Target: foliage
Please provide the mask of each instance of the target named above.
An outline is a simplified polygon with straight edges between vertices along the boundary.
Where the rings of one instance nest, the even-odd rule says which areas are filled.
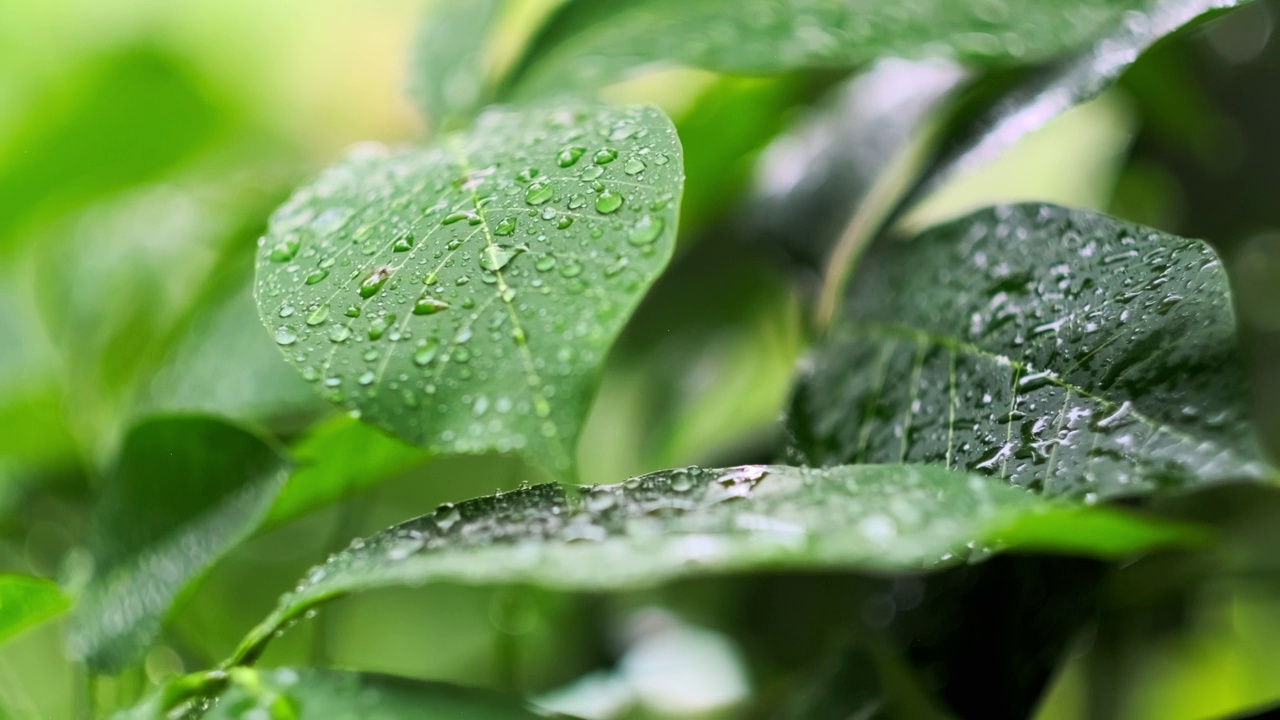
[[[75,713],[79,718],[566,717],[1063,717],[1120,717],[1142,700],[1136,668],[1218,593],[1273,574],[1279,471],[1267,455],[1276,358],[1266,354],[1280,244],[1258,219],[1242,273],[1229,237],[1196,240],[1159,214],[1143,169],[1053,134],[1089,108],[1121,107],[1174,137],[1199,136],[1187,77],[1168,82],[1178,44],[1240,40],[1280,6],[1236,0],[903,0],[558,0],[436,0],[413,33],[407,92],[430,136],[359,126],[358,88],[384,74],[362,70],[327,114],[298,110],[288,94],[216,88],[215,71],[164,43],[138,41],[69,63],[63,93],[18,88],[27,109],[0,114],[0,297],[11,310],[0,323],[20,351],[0,349],[2,554],[20,573],[0,575],[0,653],[58,644],[57,687],[77,676],[77,698],[46,708],[0,689],[0,715]],[[1014,186],[1036,173],[1075,176],[1114,206],[1075,210],[1035,196],[1001,197],[972,174],[1035,132],[1080,155],[1079,168],[1013,164]],[[309,168],[335,149],[307,132],[345,123],[398,143],[362,142],[308,180]],[[1214,695],[1213,713],[1279,702],[1280,677],[1260,669],[1245,690]],[[938,192],[959,187],[984,202],[939,223]],[[223,50],[213,64],[241,84],[264,83],[250,61]],[[1280,634],[1240,601],[1230,607],[1241,624]],[[307,115],[285,133],[264,108]],[[268,55],[280,65],[292,16]],[[342,74],[310,68],[306,88]],[[184,36],[217,37],[204,17]],[[1174,708],[1175,683],[1152,695]]]

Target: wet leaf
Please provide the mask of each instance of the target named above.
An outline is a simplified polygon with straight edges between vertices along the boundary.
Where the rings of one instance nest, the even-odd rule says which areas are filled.
[[[72,615],[69,646],[71,654],[99,670],[116,671],[137,659],[160,632],[162,620],[183,589],[259,525],[284,480],[285,461],[273,448],[253,434],[211,418],[174,416],[153,419],[137,425],[125,440],[116,467],[104,487],[94,514],[94,526],[89,545],[94,561],[93,574]]]
[[[1129,12],[1149,7],[1153,0],[1080,0],[1058,3],[999,0],[910,0],[890,3],[865,0],[812,0],[802,3],[783,3],[771,0],[575,0],[560,11],[530,49],[514,85],[517,96],[536,97],[608,84],[638,69],[659,65],[685,65],[738,74],[765,74],[797,69],[855,67],[883,57],[907,58],[948,57],[972,64],[1030,63],[1053,57],[1102,37],[1125,21]]]
[[[983,473],[1050,494],[1112,496],[1271,476],[1246,417],[1245,381],[1226,275],[1217,256],[1202,242],[1175,237],[1089,212],[1036,204],[989,208],[902,242],[886,240],[859,266],[850,286],[843,317],[794,394],[789,423],[796,459],[815,466],[855,462],[924,462]]]
[[[5,640],[21,631],[63,612],[69,607],[69,600],[53,581],[16,574],[0,574],[0,641]]]
[[[274,215],[258,259],[257,296],[260,313],[286,358],[331,401],[429,451],[446,453],[517,452],[554,474],[568,475],[580,429],[604,355],[645,292],[671,256],[683,176],[679,143],[668,120],[656,108],[489,111],[472,130],[429,148],[357,153],[299,192]]]
[[[621,590],[653,585],[679,577],[765,570],[833,568],[866,571],[903,571],[972,560],[972,547],[999,545],[1006,534],[1017,542],[1026,516],[1050,517],[1044,533],[1031,536],[1034,548],[1112,557],[1149,547],[1192,539],[1183,527],[1157,523],[1108,509],[1061,505],[989,477],[969,476],[932,466],[866,465],[819,470],[778,466],[743,466],[717,470],[692,468],[653,473],[616,485],[571,488],[548,484],[463,502],[352,543],[350,547],[313,569],[245,641],[233,661],[251,662],[279,628],[329,599],[374,588],[442,581],[470,583],[524,583],[564,590]],[[1128,530],[1113,537],[1093,534],[1113,524]],[[1077,520],[1095,512],[1106,517],[1092,524]],[[1078,521],[1054,522],[1051,518],[1065,511]]]
[[[444,0],[431,5],[415,39],[410,70],[410,95],[435,129],[469,117],[481,103],[486,92],[487,78],[487,40],[505,4],[504,0],[472,0],[461,2]]]
[[[201,718],[208,720],[244,720],[248,718],[319,720],[341,717],[393,720],[397,718],[466,718],[474,720],[527,720],[550,717],[496,693],[375,673],[283,667],[262,671],[237,667],[226,672],[214,671],[180,678],[134,708],[111,716],[116,720],[175,720]]]

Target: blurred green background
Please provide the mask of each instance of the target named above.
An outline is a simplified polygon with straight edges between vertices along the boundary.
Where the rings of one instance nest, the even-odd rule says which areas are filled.
[[[250,293],[253,248],[271,209],[354,142],[418,142],[430,136],[405,96],[409,47],[425,7],[421,0],[276,0],[5,0],[0,15],[0,569],[59,578],[74,587],[83,575],[87,509],[123,432],[137,419],[156,412],[208,412],[259,426],[292,445],[319,427],[342,425],[283,362],[258,321]],[[569,597],[525,590],[442,587],[376,593],[338,603],[273,646],[263,663],[321,663],[544,694],[562,707],[601,717],[751,717],[752,699],[770,697],[787,680],[823,671],[830,652],[821,639],[840,634],[791,616],[818,595],[865,605],[877,584],[776,577],[757,581],[702,581],[624,597]],[[676,70],[609,89],[609,99],[655,101],[674,116],[685,144],[689,180],[679,255],[615,347],[580,452],[583,479],[599,483],[679,464],[770,460],[790,375],[806,343],[805,299],[768,255],[734,237],[735,200],[750,184],[757,156],[834,78],[789,77],[762,80]],[[1280,2],[1264,2],[1161,44],[1129,72],[1119,87],[1058,119],[991,165],[950,184],[905,218],[915,227],[991,201],[1032,198],[1097,209],[1216,244],[1234,269],[1242,327],[1253,358],[1259,414],[1273,450],[1280,442],[1280,137],[1280,42],[1272,38]],[[1224,544],[1208,552],[1144,558],[1115,575],[1097,628],[1081,638],[1040,711],[1041,718],[1095,717],[1103,705],[1135,718],[1209,718],[1280,697],[1280,577],[1269,567],[1278,503],[1246,492],[1227,492],[1176,511],[1231,519]],[[205,668],[220,660],[306,568],[349,540],[453,501],[541,479],[513,458],[484,457],[404,462],[395,477],[263,534],[237,550],[196,587],[142,670],[100,683],[99,703],[108,709],[175,673]],[[77,670],[64,659],[61,624],[54,622],[0,646],[0,717],[69,718]],[[554,2],[523,2],[504,27],[514,38]]]

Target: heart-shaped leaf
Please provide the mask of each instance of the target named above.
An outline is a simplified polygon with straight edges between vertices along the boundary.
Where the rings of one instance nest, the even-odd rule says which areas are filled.
[[[94,558],[93,575],[74,608],[70,630],[70,652],[98,670],[115,671],[136,660],[160,632],[162,620],[181,591],[214,562],[259,527],[284,479],[286,464],[280,454],[256,435],[208,417],[159,417],[136,426],[126,438],[114,472],[108,478],[95,511],[90,548]]]
[[[605,353],[671,254],[683,179],[679,141],[668,119],[655,108],[591,108],[487,112],[471,130],[429,148],[357,153],[293,196],[273,217],[258,260],[257,293],[260,313],[287,358],[332,401],[430,452],[518,452],[554,474],[569,474],[576,442]]]
[[[246,667],[191,675],[173,681],[138,706],[112,716],[114,720],[244,720],[248,718],[287,718],[291,720],[326,720],[332,718],[376,718],[380,720],[431,718],[467,718],[471,720],[529,720],[551,717],[495,693],[444,684],[373,673],[286,667],[260,671]]]
[[[1051,494],[1114,496],[1225,481],[1272,477],[1246,417],[1246,385],[1226,275],[1215,253],[1202,242],[1175,237],[1094,213],[1036,204],[989,208],[902,242],[886,240],[858,267],[836,330],[797,387],[789,419],[796,459],[819,466],[854,462],[927,462],[988,474]]]
[[[996,480],[930,466],[864,465],[819,470],[779,466],[743,466],[717,470],[692,468],[654,473],[616,485],[576,488],[548,484],[442,507],[436,513],[401,524],[371,538],[355,540],[349,548],[311,570],[294,591],[283,597],[276,611],[246,638],[232,662],[251,662],[281,627],[320,603],[350,593],[382,587],[444,581],[475,583],[525,583],[565,590],[624,590],[687,576],[776,569],[833,568],[878,571],[916,569],[965,560],[976,545],[1063,551],[1108,557],[1191,538],[1185,528],[1156,523],[1107,509],[1062,505]],[[1039,526],[1029,523],[1030,516],[1050,520]]]
[[[906,0],[891,3],[874,0],[813,0],[785,3],[774,0],[576,0],[566,5],[531,46],[513,82],[517,96],[538,97],[603,85],[621,79],[634,69],[661,64],[685,65],[732,73],[763,74],[809,68],[850,68],[884,57],[917,58],[943,56],[977,64],[1031,63],[1053,57],[1100,38],[1130,18],[1128,13],[1150,7],[1154,0],[1070,0],[1062,2],[1019,2],[1012,0]]]
[[[69,607],[69,601],[54,582],[45,579],[13,574],[0,574],[0,642],[25,629],[61,613]]]

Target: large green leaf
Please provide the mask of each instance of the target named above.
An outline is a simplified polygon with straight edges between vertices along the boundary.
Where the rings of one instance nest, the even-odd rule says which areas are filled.
[[[259,525],[284,480],[286,463],[276,450],[255,435],[211,418],[177,416],[152,419],[135,427],[126,438],[117,464],[104,489],[95,512],[90,548],[94,559],[93,573],[73,612],[70,634],[70,652],[97,669],[118,670],[138,657],[158,634],[165,615],[184,587]]]
[[[374,718],[386,720],[427,718],[485,720],[530,720],[549,717],[513,700],[490,692],[387,675],[331,670],[285,668],[258,671],[250,668],[235,668],[226,672],[214,671],[180,678],[134,708],[112,716],[116,720],[174,720],[182,718],[213,720],[260,718],[299,720],[328,720],[332,718]]]
[[[13,574],[0,574],[0,642],[29,627],[57,615],[69,607],[69,601],[54,582],[45,579]]]
[[[639,68],[665,64],[686,65],[733,73],[760,74],[807,68],[843,68],[857,66],[882,57],[920,58],[946,56],[973,63],[1025,63],[1051,58],[1101,37],[1128,19],[1126,13],[1152,5],[1152,0],[1073,0],[1065,2],[1030,2],[1026,0],[807,0],[799,3],[774,0],[576,0],[565,7],[531,47],[515,82],[516,95],[536,97],[608,84]]]
[[[1226,275],[1210,247],[1093,213],[1035,204],[989,208],[902,242],[886,240],[857,268],[841,320],[795,392],[789,422],[796,458],[812,465],[835,465],[850,462],[934,462],[990,475],[1051,494],[1112,496],[1271,476],[1247,420],[1244,376]]]
[[[441,581],[473,583],[524,583],[564,590],[618,590],[647,586],[685,576],[774,569],[835,568],[881,571],[916,569],[966,561],[973,547],[1012,546],[1110,557],[1161,544],[1192,539],[1184,528],[1154,523],[1107,509],[1061,505],[994,479],[965,475],[935,466],[865,465],[820,470],[779,466],[742,466],[716,470],[692,468],[649,474],[616,485],[577,487],[547,484],[447,506],[351,546],[310,571],[293,592],[284,596],[275,612],[247,637],[232,662],[251,662],[280,627],[326,600],[373,588]],[[1042,518],[1045,531],[1030,531],[1024,517]]]
[[[331,400],[431,452],[515,451],[560,476],[571,470],[575,445],[602,359],[634,308],[671,256],[683,176],[679,142],[668,120],[656,108],[594,108],[491,111],[471,129],[430,148],[358,153],[294,195],[273,217],[258,260],[257,295],[260,312],[286,357]]]
[[[488,38],[505,4],[504,0],[470,0],[466,2],[439,0],[430,6],[413,45],[409,92],[426,118],[437,130],[470,115],[485,99],[487,67],[486,62],[493,54],[486,51]]]

